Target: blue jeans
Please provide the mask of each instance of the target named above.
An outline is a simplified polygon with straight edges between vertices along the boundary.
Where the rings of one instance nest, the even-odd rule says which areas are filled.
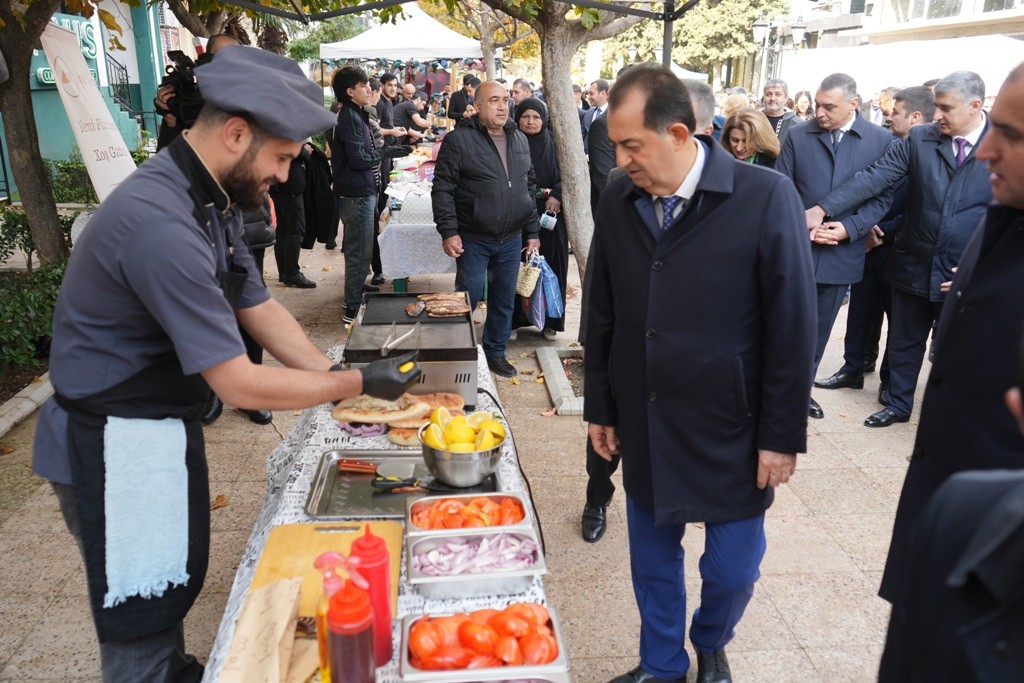
[[[344,231],[343,244],[345,263],[344,305],[347,310],[356,311],[362,302],[362,289],[370,267],[374,237],[374,214],[376,203],[376,195],[358,197],[339,197],[340,220]]]
[[[456,289],[469,292],[471,309],[474,309],[483,296],[486,282],[488,295],[487,313],[482,342],[483,351],[487,357],[503,356],[511,330],[512,315],[522,246],[522,239],[518,235],[501,243],[483,241],[462,237],[463,253],[457,258]]]
[[[684,552],[681,544],[686,524],[655,525],[653,512],[636,504],[627,496],[626,501],[631,570],[635,596],[641,617],[640,662],[643,669],[656,677],[669,680],[685,677],[690,661],[684,645],[686,624],[686,592],[684,576]],[[705,550],[698,563],[702,581],[700,607],[695,610],[690,630],[690,639],[698,650],[709,653],[722,648],[733,638],[734,630],[752,596],[766,546],[762,514],[746,520],[705,524]]]

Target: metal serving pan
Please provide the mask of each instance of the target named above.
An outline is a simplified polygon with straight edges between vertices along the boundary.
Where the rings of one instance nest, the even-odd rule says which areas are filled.
[[[365,474],[339,473],[337,463],[338,459],[351,459],[381,464],[387,461],[389,470],[393,469],[396,474],[405,477],[426,478],[430,477],[422,458],[422,450],[339,450],[324,451],[316,471],[305,509],[310,516],[323,519],[402,518],[406,512],[407,502],[423,497],[424,493],[393,493],[375,490],[371,485],[375,475]]]
[[[547,570],[542,548],[534,532],[530,529],[510,530],[506,527],[492,528],[476,528],[460,530],[451,530],[443,534],[410,538],[406,545],[407,580],[420,594],[429,599],[459,598],[482,595],[505,595],[525,592],[532,586],[534,577],[545,574]],[[497,536],[501,534],[511,534],[534,542],[537,546],[537,558],[533,565],[525,569],[510,571],[470,573],[442,576],[427,575],[414,568],[414,557],[452,540],[467,541]]]
[[[513,498],[518,501],[524,511],[524,518],[516,524],[503,526],[481,527],[474,527],[473,530],[478,531],[485,529],[498,529],[504,531],[514,531],[533,530],[529,510],[522,496],[516,493],[509,492],[477,493],[453,494],[436,493],[429,496],[408,500],[405,518],[406,524],[406,532],[408,536],[425,536],[452,533],[453,529],[430,530],[421,528],[413,523],[413,516],[426,506],[430,505],[440,499],[450,499],[469,500],[479,497],[486,497],[500,503],[502,498]]]
[[[409,661],[409,631],[412,624],[425,615],[420,614],[403,617],[402,630],[402,654],[400,664],[400,674],[403,681],[410,683],[466,683],[506,681],[510,683],[533,682],[553,683],[570,680],[568,676],[569,668],[568,650],[556,612],[553,608],[548,607],[553,630],[559,649],[558,656],[551,663],[539,665],[508,666],[461,670],[429,671],[414,668]]]

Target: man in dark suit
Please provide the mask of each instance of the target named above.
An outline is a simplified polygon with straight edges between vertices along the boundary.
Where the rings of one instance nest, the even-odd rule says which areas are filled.
[[[591,207],[595,214],[599,199],[607,184],[610,171],[615,167],[615,149],[608,136],[608,124],[606,115],[601,114],[591,124],[588,139],[590,143],[589,162],[589,171],[591,182]]]
[[[893,141],[888,131],[872,125],[857,114],[859,99],[854,78],[837,72],[825,78],[815,95],[815,119],[793,126],[783,140],[775,169],[793,180],[806,210],[832,189],[873,163],[884,154]],[[833,212],[829,221],[810,231],[817,289],[817,341],[814,353],[814,366],[816,370],[828,341],[832,327],[849,286],[862,278],[864,263],[864,239],[888,210],[891,199],[891,190],[885,190],[851,210],[843,213]],[[809,397],[809,417],[822,419],[825,413],[813,397]]]
[[[466,74],[463,78],[463,87],[452,95],[450,99],[446,114],[448,118],[453,120],[454,124],[458,123],[464,119],[470,117],[476,113],[473,103],[474,94],[476,89],[481,83],[480,79],[471,74]]]
[[[844,363],[840,370],[828,378],[814,381],[814,386],[825,389],[864,388],[864,373],[872,371],[877,361],[880,381],[877,399],[887,406],[890,377],[888,340],[879,360],[879,344],[884,317],[891,319],[892,289],[885,276],[886,265],[905,213],[908,196],[908,180],[904,177],[893,186],[893,207],[865,239],[866,252],[863,279],[851,287],[844,348]],[[898,91],[892,107],[888,128],[901,140],[907,137],[911,128],[931,123],[935,109],[933,92],[924,86],[914,86]]]
[[[605,79],[597,79],[590,84],[586,95],[587,99],[590,104],[590,108],[584,112],[581,123],[585,154],[589,154],[589,132],[593,122],[604,114],[607,108],[607,103],[610,85]]]
[[[995,202],[987,208],[983,222],[974,233],[962,254],[952,284],[946,283],[950,295],[941,311],[933,344],[933,364],[926,387],[915,444],[898,507],[880,595],[891,602],[905,570],[913,528],[930,495],[952,474],[969,469],[1024,469],[1024,441],[1012,417],[1003,409],[1003,396],[1011,384],[1005,369],[1013,366],[1024,321],[1024,157],[1019,140],[1024,139],[1024,63],[1008,76],[990,113],[990,129],[975,152],[978,162],[987,162]]]
[[[640,666],[614,679],[614,683],[684,681],[691,662],[685,648],[687,610],[681,540],[688,522],[705,522],[706,550],[701,561],[702,595],[688,635],[696,650],[699,683],[732,681],[724,649],[750,598],[765,548],[764,511],[773,501],[773,488],[788,480],[806,443],[806,401],[814,339],[814,283],[801,203],[789,180],[767,169],[739,162],[707,136],[694,137],[695,119],[686,88],[666,67],[640,64],[623,73],[611,91],[607,130],[616,145],[617,164],[627,172],[606,187],[596,218],[585,364],[585,418],[594,448],[606,461],[621,452],[633,583],[641,619]]]
[[[987,170],[972,152],[989,130],[983,110],[984,84],[976,73],[961,71],[942,78],[935,86],[935,122],[912,131],[904,143],[895,147],[867,171],[827,195],[808,211],[808,227],[819,221],[823,214],[840,212],[908,177],[909,194],[905,219],[886,267],[886,275],[893,288],[893,312],[889,342],[890,380],[887,406],[865,419],[865,426],[878,428],[909,420],[928,336],[945,296],[940,290],[941,283],[950,280],[966,243],[984,214],[991,197]]]

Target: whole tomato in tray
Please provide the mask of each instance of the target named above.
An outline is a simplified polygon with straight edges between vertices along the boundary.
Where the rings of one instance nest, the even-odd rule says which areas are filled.
[[[550,663],[558,657],[559,647],[548,610],[538,603],[514,603],[502,610],[482,609],[474,612],[440,617],[424,616],[410,626],[408,637],[409,662],[413,667],[423,670],[445,670],[486,668],[502,666],[537,665]]]

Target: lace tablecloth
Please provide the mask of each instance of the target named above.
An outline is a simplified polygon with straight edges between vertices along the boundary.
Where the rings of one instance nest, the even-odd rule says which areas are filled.
[[[329,449],[399,449],[384,437],[354,437],[338,428],[331,417],[329,406],[325,404],[304,411],[297,425],[267,459],[268,488],[265,501],[242,557],[203,679],[204,683],[217,681],[232,639],[236,622],[270,530],[283,524],[316,522],[304,510],[321,455]],[[400,557],[391,559],[402,563],[397,610],[397,618],[393,621],[394,657],[391,663],[377,670],[377,683],[399,683],[400,633],[402,616],[418,613],[453,613],[489,607],[500,608],[511,602],[533,601],[545,603],[542,578],[537,577],[527,593],[514,596],[481,597],[447,600],[428,600],[416,593],[407,582],[404,563]],[[497,475],[499,491],[524,493],[524,484],[510,430],[510,438],[506,439]],[[478,409],[503,412],[497,402],[494,382],[478,346]],[[530,518],[538,526],[536,512],[528,495],[524,495]],[[342,347],[336,347],[327,353],[335,360],[341,357]]]
[[[456,269],[456,260],[446,255],[443,250],[441,237],[433,223],[398,223],[392,220],[382,229],[378,239],[380,248],[383,276],[388,279],[394,279],[420,275],[443,273],[454,273]]]

